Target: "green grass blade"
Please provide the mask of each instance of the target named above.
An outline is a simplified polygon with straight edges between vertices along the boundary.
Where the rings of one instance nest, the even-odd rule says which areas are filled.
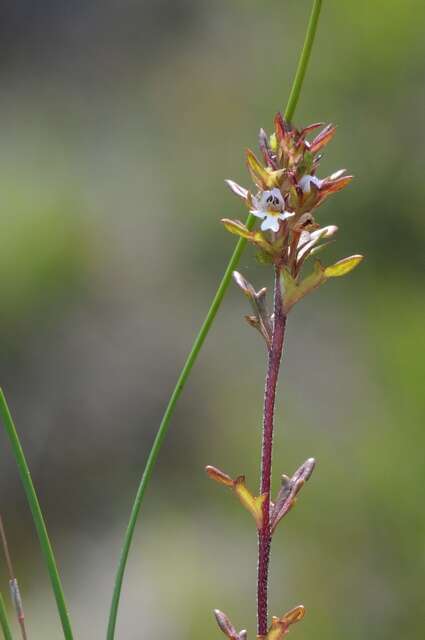
[[[0,592],[0,624],[3,634],[5,640],[13,640],[13,639],[5,605],[4,600]]]
[[[322,5],[322,0],[314,0],[308,24],[305,38],[294,79],[290,93],[284,116],[288,123],[292,121],[299,98],[310,58],[313,45],[317,30],[318,23]]]
[[[107,633],[107,640],[114,640],[118,609],[124,574],[137,520],[148,484],[152,475],[153,469],[168,428],[176,404],[217,313],[229,285],[232,274],[238,264],[246,243],[246,239],[239,239],[231,257],[207,315],[181,372],[167,406],[148,457],[132,508],[125,536],[117,570],[110,610]],[[300,94],[312,48],[322,3],[322,0],[314,0],[304,44],[285,112],[285,117],[289,122],[293,117]],[[256,218],[250,213],[245,225],[251,230]]]
[[[58,571],[55,559],[37,496],[23,450],[3,392],[0,388],[0,415],[3,421],[7,436],[8,436],[31,512],[34,523],[38,536],[41,548],[50,578],[52,587],[56,601],[65,639],[68,640],[73,640],[73,636],[66,604]]]
[[[122,549],[115,581],[107,634],[108,640],[114,639],[117,614],[124,573],[133,536],[135,527],[145,492],[150,479],[162,444],[164,439],[177,401],[182,392],[190,372],[217,313],[230,281],[232,274],[238,263],[247,241],[241,238],[237,243],[234,251],[225,272],[203,324],[181,372],[164,414],[148,457],[141,481],[134,501]],[[251,214],[247,217],[246,226],[251,230],[256,218]]]

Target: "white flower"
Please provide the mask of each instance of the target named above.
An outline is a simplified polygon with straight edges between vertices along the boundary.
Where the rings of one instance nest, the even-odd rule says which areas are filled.
[[[280,221],[284,220],[294,215],[294,213],[291,213],[284,210],[285,204],[283,197],[279,189],[273,188],[274,189],[263,191],[259,197],[255,197],[252,199],[254,207],[251,211],[254,215],[262,219],[261,229],[264,231],[269,230],[276,232],[279,230]]]
[[[323,180],[321,180],[315,176],[314,176],[307,174],[302,177],[299,181],[299,186],[302,190],[305,193],[309,193],[311,189],[311,184],[314,184],[319,190],[323,182]]]

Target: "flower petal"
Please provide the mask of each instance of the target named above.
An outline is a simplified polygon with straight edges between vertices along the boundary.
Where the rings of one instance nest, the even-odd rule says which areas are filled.
[[[261,229],[264,231],[267,230],[271,230],[275,232],[279,231],[279,221],[277,217],[272,215],[267,215],[267,212],[261,225]]]
[[[250,212],[251,213],[257,217],[263,219],[267,216],[266,212],[258,209],[251,209]]]
[[[304,193],[309,193],[311,190],[311,184],[313,184],[319,189],[321,188],[323,181],[318,178],[315,176],[307,174],[308,175],[305,175],[299,180],[298,184]]]
[[[295,214],[295,212],[291,212],[285,211],[281,213],[276,217],[280,220],[284,220],[288,218],[293,217]]]

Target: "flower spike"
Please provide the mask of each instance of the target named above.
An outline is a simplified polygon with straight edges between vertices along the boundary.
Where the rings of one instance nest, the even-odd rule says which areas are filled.
[[[245,316],[248,323],[259,331],[266,341],[268,357],[264,402],[260,484],[262,495],[254,497],[247,487],[244,475],[234,479],[214,467],[206,467],[207,474],[218,483],[231,488],[245,508],[254,516],[258,530],[257,613],[257,640],[282,640],[292,624],[302,619],[305,613],[303,605],[296,607],[280,618],[274,617],[268,627],[268,581],[271,539],[279,523],[295,505],[302,488],[309,479],[315,467],[315,460],[311,457],[299,467],[291,477],[284,475],[275,503],[270,500],[273,439],[276,387],[283,350],[288,313],[297,302],[332,278],[348,274],[362,261],[363,256],[355,254],[328,266],[316,259],[311,273],[305,276],[302,272],[306,261],[324,248],[335,238],[338,228],[334,225],[321,226],[317,219],[319,208],[329,196],[345,188],[353,178],[342,168],[323,178],[320,174],[322,151],[335,135],[336,127],[332,124],[315,123],[298,130],[278,112],[274,117],[274,132],[269,137],[264,128],[260,130],[258,140],[261,153],[260,160],[249,148],[246,153],[246,163],[254,185],[252,193],[231,180],[226,181],[233,193],[243,200],[252,215],[260,220],[257,229],[253,225],[249,228],[238,220],[223,219],[222,223],[228,231],[254,244],[258,248],[257,258],[262,264],[274,266],[274,311],[272,315],[268,312],[265,301],[266,289],[255,290],[251,283],[238,272],[233,272],[233,279],[249,300],[254,314]],[[220,628],[229,640],[246,640],[246,631],[238,633],[225,614],[216,610],[215,615]]]

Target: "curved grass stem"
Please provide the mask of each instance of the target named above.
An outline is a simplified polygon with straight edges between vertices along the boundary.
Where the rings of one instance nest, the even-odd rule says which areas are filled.
[[[66,604],[58,571],[52,547],[48,535],[46,527],[37,496],[23,450],[8,406],[3,392],[0,388],[0,412],[18,469],[21,480],[29,505],[50,579],[63,629],[63,633],[66,640],[73,640],[73,635]]]
[[[125,536],[118,567],[110,612],[107,634],[107,639],[112,640],[114,636],[119,602],[123,579],[126,565],[135,527],[145,492],[153,471],[162,443],[164,439],[177,401],[183,390],[185,384],[204,341],[215,318],[230,281],[232,274],[238,263],[247,241],[241,238],[238,242],[230,260],[206,317],[178,379],[161,422],[146,463],[142,478],[135,498]],[[256,218],[250,213],[245,225],[251,230]]]
[[[153,443],[133,504],[118,565],[110,609],[107,633],[107,640],[113,640],[115,632],[119,602],[125,570],[137,520],[149,481],[162,444],[168,429],[175,406],[211,327],[229,285],[232,274],[238,263],[246,244],[246,239],[239,239],[231,257],[207,315],[181,372],[171,396]],[[322,3],[322,0],[314,0],[303,47],[284,116],[288,121],[292,120],[299,97],[310,57]],[[256,218],[250,213],[245,224],[250,230],[253,226]]]
[[[292,85],[288,101],[284,115],[286,121],[291,122],[293,118],[298,102],[310,58],[313,45],[317,30],[318,23],[322,5],[322,0],[314,0],[308,24],[305,38],[294,79]]]

